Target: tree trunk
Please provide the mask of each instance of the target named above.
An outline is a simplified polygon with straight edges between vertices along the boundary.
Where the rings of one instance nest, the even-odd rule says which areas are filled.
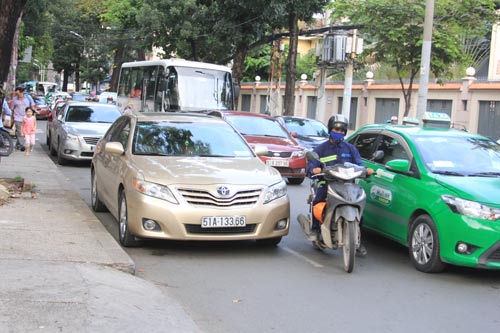
[[[292,116],[294,113],[294,106],[293,104],[294,100],[295,84],[297,74],[296,65],[297,51],[299,32],[298,23],[298,19],[297,14],[291,13],[289,17],[289,23],[290,39],[288,57],[286,61],[286,68],[287,72],[286,77],[285,100],[285,110],[284,115]]]
[[[81,90],[80,79],[80,62],[76,63],[75,72],[75,79],[76,83],[75,87],[75,91],[78,92]]]
[[[123,65],[124,60],[125,46],[124,44],[119,44],[114,54],[113,69],[110,84],[110,91],[116,92],[117,91],[119,76],[122,63]]]
[[[0,6],[1,10],[0,17],[0,84],[6,81],[8,76],[10,63],[11,63],[13,42],[18,18],[21,16],[27,2],[27,0],[0,0]]]
[[[239,89],[241,81],[243,77],[244,63],[248,49],[248,45],[238,45],[235,52],[233,60],[232,74],[233,78],[233,84],[237,91],[234,93],[239,94]],[[235,99],[235,103],[234,107],[237,111],[238,96],[236,94]]]

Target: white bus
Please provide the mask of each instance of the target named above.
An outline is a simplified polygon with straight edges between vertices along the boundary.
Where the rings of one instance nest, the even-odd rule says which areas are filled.
[[[124,112],[128,110],[132,112],[176,112],[180,111],[189,112],[216,110],[234,110],[234,99],[231,72],[229,68],[224,66],[178,59],[166,59],[162,60],[142,61],[122,63],[117,92],[117,105]]]

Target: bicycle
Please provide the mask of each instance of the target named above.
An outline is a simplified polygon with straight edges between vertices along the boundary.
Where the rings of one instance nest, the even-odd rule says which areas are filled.
[[[0,157],[4,156],[8,156],[13,152],[14,148],[14,142],[9,132],[5,128],[1,127],[0,130]]]

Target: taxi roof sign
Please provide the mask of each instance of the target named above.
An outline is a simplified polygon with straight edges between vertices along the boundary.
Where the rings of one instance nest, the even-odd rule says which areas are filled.
[[[404,125],[419,125],[419,120],[416,118],[408,117],[404,117],[402,123]]]
[[[450,128],[451,123],[451,119],[448,114],[444,113],[434,112],[425,112],[423,118],[422,117],[423,126],[426,127],[448,128]]]

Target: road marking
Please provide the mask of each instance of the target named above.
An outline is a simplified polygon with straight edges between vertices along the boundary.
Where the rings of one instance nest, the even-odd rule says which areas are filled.
[[[324,266],[319,263],[308,258],[289,248],[285,246],[281,246],[280,248],[301,259],[306,261],[308,263],[317,268],[323,268]]]

